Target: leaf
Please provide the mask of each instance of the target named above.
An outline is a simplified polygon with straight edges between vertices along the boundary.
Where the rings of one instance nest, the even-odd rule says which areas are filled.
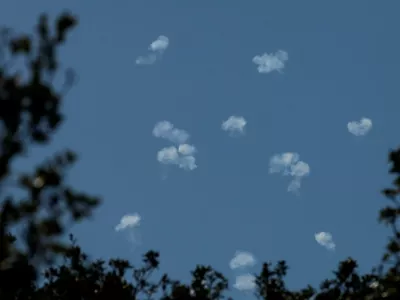
[[[390,207],[386,207],[382,209],[381,208],[379,219],[380,222],[383,222],[387,224],[390,224],[394,222],[396,218],[397,213],[395,208]]]
[[[396,253],[400,252],[400,246],[399,242],[395,240],[391,240],[387,246],[388,251],[391,253]]]
[[[24,36],[17,39],[12,40],[10,44],[12,54],[18,54],[22,53],[29,54],[31,50],[31,40],[28,36]]]
[[[32,137],[35,142],[40,143],[45,143],[49,141],[49,138],[47,134],[41,131],[37,130],[36,130],[32,132]]]
[[[39,230],[43,235],[48,236],[60,235],[63,231],[63,229],[60,224],[58,220],[54,218],[50,218],[52,219],[46,219],[42,221],[39,225]]]
[[[57,41],[62,43],[65,39],[66,34],[68,30],[72,29],[73,27],[77,25],[77,19],[73,16],[68,13],[65,13],[60,16],[56,22]]]
[[[65,154],[66,161],[70,164],[74,164],[72,163],[76,162],[77,158],[76,152],[75,154],[73,151],[69,150],[67,150]]]
[[[392,189],[384,189],[382,192],[385,196],[393,200],[398,194],[399,193],[398,190]]]

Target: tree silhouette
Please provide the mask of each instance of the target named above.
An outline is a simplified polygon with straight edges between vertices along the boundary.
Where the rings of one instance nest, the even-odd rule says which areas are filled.
[[[0,215],[0,298],[4,299],[13,294],[15,289],[30,284],[31,277],[35,278],[37,267],[43,262],[51,262],[57,254],[66,253],[68,247],[59,241],[66,227],[66,222],[77,221],[89,215],[100,200],[78,192],[65,184],[65,179],[68,170],[76,160],[76,154],[69,150],[57,153],[52,158],[48,158],[30,174],[13,172],[12,164],[15,159],[28,153],[33,145],[47,145],[64,119],[60,109],[62,99],[72,83],[73,78],[71,70],[66,72],[66,79],[60,91],[56,91],[52,83],[55,74],[59,70],[56,49],[64,43],[67,32],[75,26],[78,21],[70,14],[64,13],[55,22],[54,35],[50,35],[49,21],[45,15],[40,17],[34,37],[14,33],[11,29],[2,28],[0,35],[0,117],[1,121],[0,134],[0,195],[2,199]],[[11,73],[10,69],[18,58],[22,58],[26,66],[27,78],[23,79],[20,74]],[[16,244],[12,228],[19,224],[23,224],[23,231]],[[26,196],[19,198],[11,195],[10,186],[16,187]]]
[[[101,200],[76,191],[65,183],[68,170],[77,160],[76,154],[68,149],[47,159],[30,174],[14,172],[12,168],[13,161],[29,152],[33,145],[47,145],[65,118],[59,108],[66,93],[73,83],[73,72],[67,69],[65,82],[57,93],[52,80],[60,69],[55,50],[65,42],[68,31],[77,25],[77,18],[68,13],[63,13],[56,20],[54,26],[55,34],[51,35],[47,15],[40,16],[34,36],[15,34],[11,29],[2,29],[0,36],[0,142],[0,194],[1,198],[0,217],[0,299],[36,300],[65,299],[116,299],[120,300],[149,299],[174,300],[213,300],[228,299],[229,286],[226,278],[210,266],[197,266],[192,273],[192,281],[187,283],[171,279],[167,274],[157,275],[159,264],[159,253],[150,251],[143,255],[143,265],[133,267],[128,260],[114,259],[107,261],[89,259],[72,235],[69,244],[59,242],[68,226],[89,216]],[[288,267],[286,262],[264,263],[259,274],[255,274],[255,298],[273,300],[384,299],[400,299],[400,234],[398,226],[400,213],[400,150],[394,150],[389,153],[390,173],[397,175],[392,188],[384,189],[383,193],[391,202],[379,212],[379,220],[390,228],[392,233],[380,263],[366,275],[357,273],[357,262],[351,258],[341,262],[330,279],[321,280],[319,288],[308,286],[301,290],[289,290],[284,283]],[[20,74],[12,74],[9,70],[17,57],[23,57],[27,67],[28,78],[24,80]],[[25,192],[22,198],[15,197],[9,190],[11,186]],[[22,234],[17,235],[14,228],[20,224],[23,228]]]

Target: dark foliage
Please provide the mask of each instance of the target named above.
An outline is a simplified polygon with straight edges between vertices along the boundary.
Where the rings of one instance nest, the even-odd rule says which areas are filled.
[[[78,23],[72,15],[64,13],[55,22],[55,34],[51,36],[47,16],[41,16],[38,23],[35,36],[14,34],[11,29],[2,29],[0,35],[0,143],[0,194],[1,198],[0,223],[0,298],[5,299],[15,294],[16,289],[25,291],[37,274],[37,267],[44,262],[51,262],[55,255],[65,254],[68,248],[59,241],[68,222],[76,222],[89,215],[99,202],[97,198],[87,196],[73,189],[65,184],[65,178],[68,170],[77,159],[73,151],[66,150],[47,159],[30,174],[18,173],[13,172],[12,165],[15,159],[28,153],[33,145],[45,145],[49,142],[64,118],[60,110],[63,96],[72,83],[71,71],[67,72],[67,79],[58,93],[52,85],[52,79],[58,70],[56,51],[62,44],[68,31]],[[27,79],[23,80],[21,75],[10,73],[10,68],[21,57],[26,65]],[[17,224],[23,224],[23,230],[18,240],[18,248],[14,236],[10,234]],[[16,187],[26,196],[21,198],[13,197],[9,186]]]
[[[147,299],[177,300],[184,299],[210,300],[227,299],[228,283],[224,276],[209,266],[197,266],[192,273],[192,281],[188,283],[173,280],[167,275],[154,276],[159,266],[159,253],[151,251],[145,253],[142,266],[133,266],[127,260],[113,259],[108,261],[90,260],[71,235],[69,244],[62,244],[60,240],[68,226],[89,216],[101,200],[76,191],[65,183],[67,172],[77,158],[74,152],[67,150],[47,159],[30,174],[16,173],[12,171],[12,162],[27,153],[32,145],[47,145],[64,119],[60,110],[63,97],[73,82],[72,72],[68,69],[65,83],[57,93],[51,81],[59,70],[56,50],[65,42],[68,31],[77,25],[77,18],[65,12],[56,19],[52,35],[47,15],[40,16],[34,36],[14,34],[10,29],[2,29],[0,37],[0,190],[1,201],[0,215],[0,299],[30,299],[34,300],[61,299],[116,299],[120,300]],[[397,175],[393,187],[382,191],[391,204],[380,211],[379,221],[391,228],[391,235],[379,265],[368,274],[361,275],[357,271],[357,262],[351,258],[341,262],[331,278],[324,280],[318,288],[308,287],[298,291],[289,290],[284,283],[288,267],[283,260],[276,264],[264,263],[260,272],[256,277],[255,295],[258,299],[283,300],[318,299],[400,299],[400,234],[398,226],[400,213],[400,150],[390,151],[389,160],[392,166],[390,172]],[[23,57],[27,67],[28,79],[24,80],[17,74],[11,74],[9,68],[17,57]],[[9,191],[9,186],[18,187],[27,196],[20,198],[15,197]],[[23,232],[18,237],[13,229],[22,224]]]

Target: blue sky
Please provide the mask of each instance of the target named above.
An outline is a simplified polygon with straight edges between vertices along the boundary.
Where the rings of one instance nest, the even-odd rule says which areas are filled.
[[[94,257],[120,256],[135,261],[149,248],[161,251],[162,270],[185,281],[196,264],[210,264],[227,275],[233,285],[236,275],[259,271],[261,261],[287,260],[290,267],[288,285],[297,288],[309,283],[315,284],[330,274],[340,260],[352,255],[359,260],[361,271],[368,271],[380,258],[388,232],[376,222],[378,210],[385,202],[379,191],[390,184],[387,162],[388,149],[398,145],[399,103],[398,77],[400,44],[397,38],[400,21],[397,14],[400,4],[396,1],[164,1],[69,1],[67,6],[47,0],[37,5],[30,1],[13,0],[3,2],[0,16],[3,23],[22,31],[31,31],[39,12],[48,12],[52,17],[66,8],[79,15],[80,25],[71,35],[60,55],[64,67],[74,67],[80,79],[64,102],[68,118],[49,149],[35,149],[28,160],[18,163],[21,168],[28,167],[67,145],[76,150],[81,159],[71,173],[70,181],[77,187],[102,197],[104,202],[92,219],[72,228],[83,247]],[[157,151],[173,144],[152,134],[154,126],[161,121],[167,121],[191,135],[187,143],[196,147],[196,168],[191,171],[157,162]],[[297,153],[310,169],[309,175],[303,178],[298,193],[287,192],[291,177],[269,173],[271,156],[286,152]],[[281,70],[260,74],[252,59],[258,55],[273,54],[280,50],[289,55]],[[151,53],[148,46],[160,36],[168,37],[168,46],[152,65],[136,65],[136,58]],[[237,250],[251,252],[256,259],[254,266],[242,271],[230,269],[229,263]],[[246,121],[245,132],[234,136],[221,129],[222,122],[232,116],[242,116]],[[355,136],[348,131],[347,123],[364,117],[372,120],[372,128],[365,136]],[[139,228],[116,232],[115,228],[123,215],[135,213],[142,217]],[[319,245],[313,236],[320,231],[332,233],[336,247],[334,252]],[[133,233],[136,243],[129,240]]]

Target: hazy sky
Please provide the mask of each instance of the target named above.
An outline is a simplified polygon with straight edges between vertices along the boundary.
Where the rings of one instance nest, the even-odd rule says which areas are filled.
[[[308,283],[315,284],[330,274],[339,261],[349,256],[358,258],[361,271],[367,271],[379,260],[388,232],[376,222],[378,210],[385,202],[379,191],[391,183],[386,162],[389,148],[398,146],[400,43],[398,37],[400,25],[399,1],[142,1],[71,1],[67,8],[81,17],[79,27],[72,33],[60,55],[63,67],[74,67],[80,79],[65,101],[67,120],[49,149],[34,151],[28,161],[21,162],[19,167],[27,167],[66,145],[75,149],[81,158],[68,179],[76,186],[102,197],[105,201],[91,220],[72,228],[84,248],[95,257],[119,256],[136,262],[147,249],[161,251],[161,268],[175,278],[186,280],[196,264],[210,264],[224,273],[237,288],[249,288],[249,274],[260,270],[261,262],[286,259],[290,267],[288,282],[291,287],[301,287]],[[6,1],[1,2],[0,21],[21,31],[30,31],[39,13],[45,11],[54,16],[65,7],[56,1]]]

